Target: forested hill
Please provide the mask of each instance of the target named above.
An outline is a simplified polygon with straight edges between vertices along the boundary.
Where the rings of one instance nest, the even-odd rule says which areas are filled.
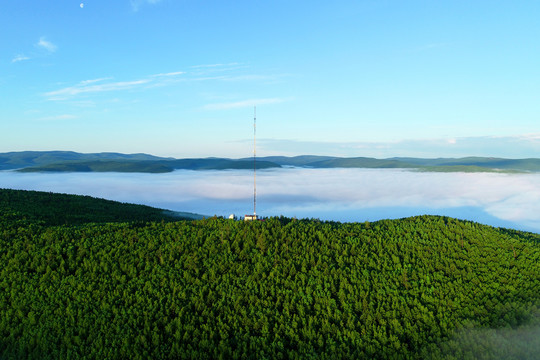
[[[465,358],[504,359],[537,359],[540,355],[540,235],[490,227],[445,217],[425,216],[368,223],[341,223],[273,218],[264,221],[246,222],[212,218],[198,221],[117,223],[50,226],[14,212],[1,211],[0,219],[0,359],[53,359],[63,358],[120,359],[214,359],[218,358],[277,359],[319,358],[326,359],[460,359]]]
[[[100,153],[92,153],[86,154],[69,151],[23,151],[17,152],[0,153],[0,170],[17,169],[31,167],[37,167],[60,163],[68,163],[100,161],[141,161],[164,160],[171,158],[166,158],[158,157],[146,154],[126,154],[106,152]]]
[[[366,157],[351,157],[307,156],[284,157],[282,156],[261,157],[264,160],[274,162],[282,166],[294,166],[316,168],[393,168],[416,169],[423,171],[452,172],[452,171],[469,172],[499,172],[503,171],[520,172],[540,172],[540,159],[536,158],[520,159],[510,159],[487,157],[442,158],[427,159],[423,158],[412,158],[398,157],[383,159],[378,159]]]
[[[84,154],[73,152],[56,151],[46,152],[25,152],[0,153],[0,170],[17,169],[22,172],[125,172],[158,173],[172,172],[177,169],[198,170],[252,169],[254,166],[253,159],[202,158],[184,159],[165,158],[144,154],[99,153],[91,154]],[[281,167],[277,164],[262,159],[256,163],[258,169]]]
[[[182,215],[173,212],[147,206],[123,203],[86,196],[61,194],[46,192],[0,189],[0,212],[6,216],[10,214],[26,219],[32,222],[39,222],[48,225],[60,225],[64,224],[75,225],[91,222],[103,223],[108,222],[128,222],[171,221],[201,217],[199,215],[186,213]]]
[[[183,159],[165,158],[144,154],[130,154],[108,153],[84,154],[72,152],[51,151],[53,152],[22,152],[0,153],[0,170],[17,169],[24,172],[133,172],[156,173],[170,172],[178,169],[199,170],[253,169],[253,158],[234,159],[222,158],[195,158]],[[457,172],[540,172],[540,158],[518,159],[510,159],[486,157],[442,158],[431,159],[398,157],[385,159],[378,159],[366,157],[340,157],[303,155],[291,157],[277,156],[259,157],[256,166],[261,169],[283,167],[287,166],[317,168],[393,168],[416,169],[422,171]]]

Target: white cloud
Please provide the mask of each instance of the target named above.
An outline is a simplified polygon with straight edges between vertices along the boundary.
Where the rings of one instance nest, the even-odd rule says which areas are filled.
[[[12,59],[11,63],[12,62],[13,63],[22,61],[27,60],[31,59],[30,58],[30,57],[20,54],[16,56]]]
[[[275,81],[278,77],[279,76],[266,75],[248,74],[244,74],[246,75],[227,76],[223,77],[222,80],[227,81]]]
[[[203,64],[190,66],[190,68],[198,69],[201,68],[219,68],[235,66],[242,65],[241,63],[233,62],[234,63],[230,63],[222,64],[224,63],[208,64]]]
[[[107,92],[133,89],[145,85],[157,86],[171,84],[172,79],[185,73],[181,71],[176,72],[162,73],[151,75],[146,78],[136,80],[126,81],[110,82],[111,77],[105,77],[80,81],[78,84],[60,89],[44,93],[44,95],[50,100],[66,100],[75,96],[86,93],[94,93]]]
[[[274,82],[280,79],[287,75],[279,75],[271,74],[273,75],[251,74],[250,73],[238,74],[239,70],[244,70],[248,68],[248,66],[244,64],[236,62],[232,63],[204,64],[191,66],[192,71],[187,74],[191,76],[190,80],[199,81],[208,81],[213,80],[234,82],[235,81],[259,81]]]
[[[51,53],[56,51],[57,50],[57,46],[49,41],[46,40],[45,37],[41,37],[39,41],[36,45],[36,46],[44,49]]]
[[[204,106],[205,109],[210,110],[226,110],[230,109],[250,107],[269,104],[275,104],[284,102],[287,99],[275,98],[267,98],[265,99],[252,99],[240,101],[233,102],[221,103],[208,104]]]
[[[141,6],[145,4],[156,4],[162,1],[160,0],[132,0],[130,1],[132,9],[134,12],[138,11]]]
[[[63,115],[58,115],[43,117],[36,120],[43,121],[54,121],[69,120],[76,119],[77,117],[77,116],[69,114],[61,114]]]
[[[190,66],[191,72],[188,74],[192,76],[191,80],[202,81],[212,80],[227,81],[274,81],[282,76],[271,75],[251,74],[239,74],[238,71],[242,69],[244,70],[248,68],[248,66],[241,63],[234,62],[232,63],[228,63],[206,64]]]
[[[80,81],[79,83],[75,85],[44,93],[43,95],[52,100],[66,100],[80,94],[89,93],[95,93],[131,89],[145,85],[146,88],[165,86],[180,82],[201,81],[215,80],[220,81],[250,81],[275,80],[275,76],[255,75],[245,75],[231,74],[228,72],[237,70],[240,65],[237,63],[223,64],[197,65],[190,68],[197,69],[192,72],[176,71],[152,74],[140,79],[135,80],[114,82],[111,77],[105,77]],[[207,105],[203,108],[214,110],[221,109],[239,108],[250,106],[277,103],[285,101],[285,99],[273,98],[267,98],[265,99],[257,99],[234,102]],[[209,76],[210,72],[214,75]]]
[[[176,71],[178,72],[161,73],[152,75],[152,77],[173,77],[185,74],[185,72],[181,71]]]
[[[103,77],[105,78],[101,78],[86,80],[84,80],[79,83],[79,85],[83,85],[83,86],[94,83],[99,82],[106,81],[104,80],[109,80],[112,78],[108,77]]]
[[[74,86],[68,87],[53,91],[43,94],[51,100],[64,100],[83,93],[94,93],[114,91],[131,89],[148,83],[152,80],[144,79],[132,81],[115,82],[100,84],[94,84],[105,79],[96,79],[94,80],[85,80]]]

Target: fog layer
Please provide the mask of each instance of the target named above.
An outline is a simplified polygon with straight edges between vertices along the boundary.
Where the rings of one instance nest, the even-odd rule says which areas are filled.
[[[257,213],[264,216],[279,215],[316,218],[341,221],[370,221],[386,218],[395,218],[425,214],[446,215],[493,225],[540,232],[540,174],[458,173],[437,173],[390,169],[274,169],[257,171]],[[7,188],[48,191],[92,196],[208,215],[243,215],[253,212],[253,173],[245,170],[209,171],[194,171],[183,170],[165,174],[73,173],[38,174],[32,173],[0,172],[0,187]]]

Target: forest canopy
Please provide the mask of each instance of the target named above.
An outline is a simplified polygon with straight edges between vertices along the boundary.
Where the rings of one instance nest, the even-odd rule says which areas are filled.
[[[93,358],[169,359],[174,358],[333,358],[443,358],[447,359],[482,358],[536,358],[540,353],[539,337],[529,335],[540,328],[540,235],[492,227],[445,217],[425,216],[365,223],[342,223],[280,218],[246,222],[215,218],[193,221],[127,221],[119,222],[77,221],[72,224],[61,221],[44,221],[23,207],[1,203],[0,221],[0,358]]]
[[[33,222],[39,222],[49,225],[57,225],[66,224],[75,225],[84,223],[95,222],[101,223],[105,222],[168,221],[197,217],[199,215],[186,213],[182,216],[169,211],[148,206],[125,203],[85,196],[53,193],[49,192],[14,190],[9,189],[0,189],[0,211],[4,214],[14,213]]]

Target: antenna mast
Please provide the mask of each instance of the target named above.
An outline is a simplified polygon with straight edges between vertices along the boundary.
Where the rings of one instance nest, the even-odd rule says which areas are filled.
[[[254,211],[253,213],[255,217],[256,215],[256,106],[254,106],[254,145],[253,149],[254,167]]]

